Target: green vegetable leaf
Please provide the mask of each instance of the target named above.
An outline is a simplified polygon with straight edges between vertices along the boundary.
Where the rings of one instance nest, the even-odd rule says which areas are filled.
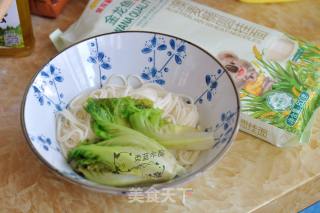
[[[171,179],[184,172],[184,168],[177,162],[175,158],[165,147],[148,137],[139,132],[124,126],[105,121],[100,125],[94,122],[94,128],[97,128],[96,132],[99,132],[101,138],[106,138],[102,141],[97,143],[82,143],[71,150],[68,154],[68,161],[74,170],[82,174],[88,179],[102,184],[116,186],[126,186],[134,184],[141,184],[166,181]]]
[[[127,120],[128,116],[137,111],[147,108],[151,108],[153,105],[152,101],[145,99],[134,99],[130,97],[125,97],[123,98],[117,98],[95,99],[91,99],[93,98],[88,99],[87,103],[85,107],[86,111],[91,115],[92,119],[100,125],[106,122],[110,122],[119,124],[125,126],[130,126]]]
[[[131,127],[147,136],[152,138],[167,148],[186,150],[206,150],[212,147],[214,142],[212,133],[202,132],[198,129],[186,126],[175,125],[164,119],[162,110],[158,109],[152,107],[152,102],[147,99],[133,99],[129,97],[123,98],[97,99],[89,99],[86,109],[91,115],[93,120],[92,127],[96,135],[101,138],[106,139],[112,138],[115,133],[110,127],[103,127],[111,122],[112,123],[128,127]],[[118,127],[119,130],[122,127]]]
[[[184,150],[206,150],[213,146],[213,137],[212,133],[202,132],[197,129],[191,127],[185,126],[176,125],[172,124],[161,118],[162,116],[162,111],[157,109],[146,109],[141,111],[133,113],[129,118],[131,126],[136,130],[154,139],[166,147],[169,148]]]

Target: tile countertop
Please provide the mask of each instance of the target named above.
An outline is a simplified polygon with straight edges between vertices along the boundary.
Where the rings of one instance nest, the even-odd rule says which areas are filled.
[[[320,144],[316,144],[320,139],[320,120],[319,116],[314,127],[311,144],[301,148],[279,149],[246,134],[240,132],[230,150],[216,166],[184,187],[193,188],[192,192],[187,195],[185,204],[181,204],[181,198],[176,197],[175,202],[160,203],[130,204],[127,197],[118,197],[90,191],[66,182],[57,177],[38,161],[27,145],[21,130],[19,117],[20,105],[25,88],[34,73],[51,57],[57,53],[48,39],[48,34],[57,28],[65,29],[78,18],[87,1],[71,0],[61,15],[55,20],[37,17],[33,17],[33,22],[36,39],[35,50],[31,56],[17,59],[8,58],[0,60],[0,172],[0,210],[6,212],[127,212],[126,210],[133,212],[165,212],[184,212],[188,211],[197,212],[296,212],[320,199]],[[307,0],[284,4],[253,5],[240,3],[232,0],[198,0],[200,2],[263,25],[301,37],[320,45],[320,0]]]

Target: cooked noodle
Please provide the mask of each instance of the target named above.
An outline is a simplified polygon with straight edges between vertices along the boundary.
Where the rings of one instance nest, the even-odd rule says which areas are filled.
[[[68,151],[76,146],[81,141],[88,139],[94,139],[95,136],[90,127],[90,117],[83,107],[89,97],[96,98],[106,98],[130,96],[134,98],[147,98],[153,101],[155,107],[162,109],[164,118],[169,120],[175,124],[196,127],[198,122],[199,116],[197,108],[193,103],[192,99],[189,97],[168,92],[158,85],[149,83],[143,83],[138,77],[130,76],[130,78],[136,78],[140,83],[140,87],[135,88],[130,85],[128,80],[121,76],[111,76],[108,81],[101,89],[97,89],[80,95],[70,102],[68,108],[59,113],[57,117],[57,139],[64,155],[67,156]],[[171,150],[174,154],[181,165],[187,167],[191,166],[197,159],[199,155],[199,151],[195,151]],[[117,80],[121,79],[122,86],[111,82],[116,79]]]

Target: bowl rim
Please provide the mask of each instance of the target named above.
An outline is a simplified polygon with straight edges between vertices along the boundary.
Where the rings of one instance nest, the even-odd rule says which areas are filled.
[[[27,98],[28,93],[35,79],[44,68],[48,64],[57,57],[66,51],[74,47],[83,42],[96,38],[103,37],[111,35],[126,34],[134,33],[149,34],[153,34],[160,35],[173,38],[178,39],[200,50],[206,54],[218,64],[224,71],[227,75],[234,89],[237,101],[237,106],[235,127],[232,132],[232,137],[227,141],[223,143],[224,146],[220,152],[212,159],[200,168],[195,171],[185,175],[186,176],[181,177],[175,181],[165,182],[157,184],[153,184],[149,186],[140,187],[144,192],[152,187],[157,190],[160,190],[164,188],[176,187],[180,185],[184,184],[190,181],[197,176],[201,175],[205,171],[216,164],[220,160],[223,158],[230,148],[239,130],[240,110],[240,99],[238,91],[234,81],[232,77],[218,59],[206,50],[198,45],[185,39],[181,38],[177,36],[159,32],[154,31],[134,30],[129,31],[113,32],[99,34],[76,42],[57,53],[53,56],[48,59],[33,75],[26,87],[23,96],[21,104],[20,117],[20,122],[22,127],[23,133],[29,147],[32,151],[42,163],[48,167],[54,174],[70,183],[92,190],[117,195],[124,195],[130,192],[129,191],[128,188],[133,188],[135,187],[116,187],[104,185],[102,186],[91,186],[87,185],[80,181],[78,181],[67,176],[51,165],[37,150],[33,144],[29,135],[26,127],[25,114],[25,106]]]

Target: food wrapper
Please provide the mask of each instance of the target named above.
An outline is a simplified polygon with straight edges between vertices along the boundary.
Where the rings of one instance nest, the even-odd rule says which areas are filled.
[[[319,106],[320,70],[320,49],[315,45],[263,26],[255,24],[237,17],[191,1],[181,0],[134,0],[130,1],[92,0],[88,4],[80,19],[64,32],[57,30],[51,34],[51,39],[59,51],[78,41],[98,34],[131,30],[140,30],[160,32],[175,35],[190,41],[202,47],[215,56],[232,76],[239,90],[241,102],[241,114],[240,129],[246,132],[280,147],[297,145],[307,143],[310,138],[312,124]],[[214,100],[211,95],[203,94],[198,101],[199,104]]]

